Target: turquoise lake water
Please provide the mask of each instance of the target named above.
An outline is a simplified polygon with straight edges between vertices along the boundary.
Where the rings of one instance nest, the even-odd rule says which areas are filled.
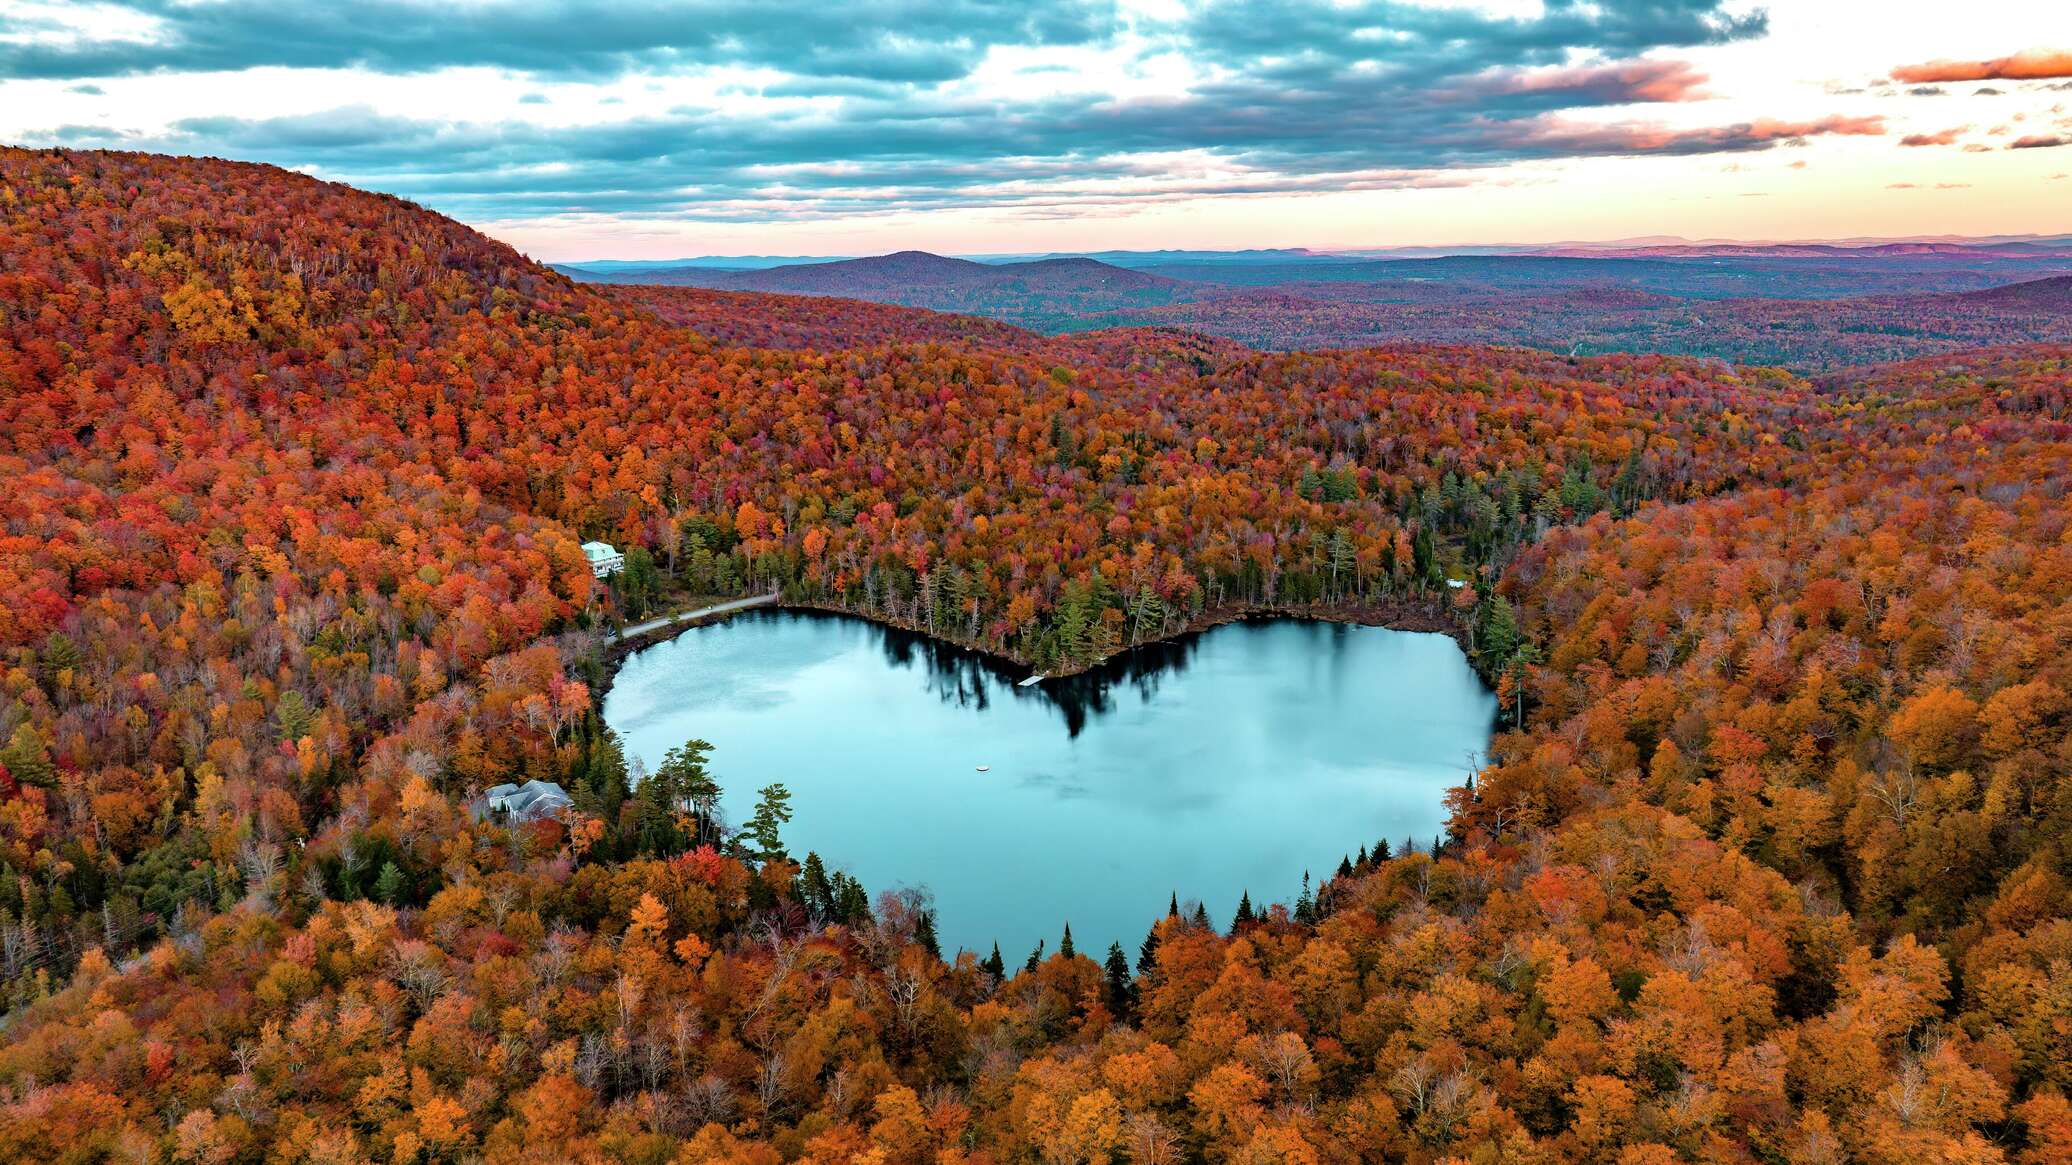
[[[876,893],[904,885],[932,892],[945,955],[963,946],[985,955],[996,940],[1012,965],[1071,922],[1076,946],[1098,959],[1113,940],[1132,954],[1172,896],[1202,902],[1222,929],[1247,889],[1255,904],[1295,901],[1306,869],[1319,881],[1362,845],[1429,841],[1442,829],[1444,789],[1461,783],[1488,744],[1496,702],[1449,637],[1288,619],[1238,623],[1126,654],[1085,675],[1020,688],[1022,674],[983,656],[855,618],[763,610],[697,629],[629,657],[605,700],[605,719],[649,767],[686,738],[709,740],[728,821],[745,821],[760,786],[782,780],[794,794],[785,845],[799,859],[811,849]]]

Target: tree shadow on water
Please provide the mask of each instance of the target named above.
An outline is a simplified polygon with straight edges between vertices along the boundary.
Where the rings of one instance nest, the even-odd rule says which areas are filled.
[[[1057,711],[1070,737],[1078,737],[1092,721],[1114,712],[1118,693],[1133,690],[1143,702],[1151,701],[1166,678],[1184,672],[1205,633],[1191,633],[1169,640],[1130,648],[1081,673],[1021,687],[1025,671],[996,657],[902,629],[874,625],[879,633],[884,656],[894,667],[919,670],[929,691],[947,704],[985,711],[1002,691],[1017,699],[1034,700]]]

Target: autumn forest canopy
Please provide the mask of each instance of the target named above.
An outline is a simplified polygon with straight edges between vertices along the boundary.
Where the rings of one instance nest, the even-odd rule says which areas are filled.
[[[1431,344],[1270,352],[1185,329],[1191,308],[1137,313],[1162,325],[1054,334],[887,304],[750,291],[580,283],[416,205],[264,166],[128,153],[0,149],[0,1069],[0,1160],[67,1162],[1164,1163],[1998,1163],[2072,1160],[2072,345],[2001,345],[1804,375],[1711,359]],[[1437,844],[1318,856],[1314,893],[1221,916],[1151,902],[1140,946],[996,953],[942,950],[926,896],[856,883],[831,855],[791,853],[781,788],[736,829],[711,812],[728,760],[694,740],[643,775],[599,717],[619,628],[697,600],[774,592],[1057,673],[1249,611],[1444,629],[1458,639],[1502,709],[1486,765],[1451,795]],[[486,788],[534,778],[567,790],[567,812],[526,822],[479,811]],[[580,544],[622,548],[625,571],[596,580]],[[1269,296],[1218,307],[1282,328]]]

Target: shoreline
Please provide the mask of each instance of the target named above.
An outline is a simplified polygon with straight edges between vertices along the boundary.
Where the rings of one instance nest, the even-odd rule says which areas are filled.
[[[1353,604],[1229,604],[1204,610],[1170,632],[1125,647],[1098,659],[1039,675],[1045,680],[1069,678],[1092,671],[1122,658],[1135,649],[1169,643],[1225,625],[1255,619],[1292,619],[1411,632],[1444,634],[1455,641],[1479,677],[1467,629],[1448,614],[1444,595],[1425,600],[1401,599]],[[999,670],[1038,675],[1031,663],[1009,653],[940,636],[905,621],[822,602],[779,599],[773,603],[671,622],[634,637],[615,639],[600,646],[600,682],[593,693],[593,709],[601,719],[605,699],[625,661],[636,652],[674,639],[685,631],[754,610],[805,612],[851,617],[918,636],[983,658]]]

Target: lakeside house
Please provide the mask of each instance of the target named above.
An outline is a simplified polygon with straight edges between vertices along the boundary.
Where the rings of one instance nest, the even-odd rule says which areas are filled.
[[[514,822],[529,821],[554,817],[572,806],[572,800],[562,787],[555,783],[534,779],[521,784],[504,784],[492,787],[485,793],[482,810],[484,816],[501,814],[506,820]]]
[[[596,578],[602,579],[619,572],[624,566],[624,556],[611,544],[598,541],[591,541],[583,544],[582,549]]]

